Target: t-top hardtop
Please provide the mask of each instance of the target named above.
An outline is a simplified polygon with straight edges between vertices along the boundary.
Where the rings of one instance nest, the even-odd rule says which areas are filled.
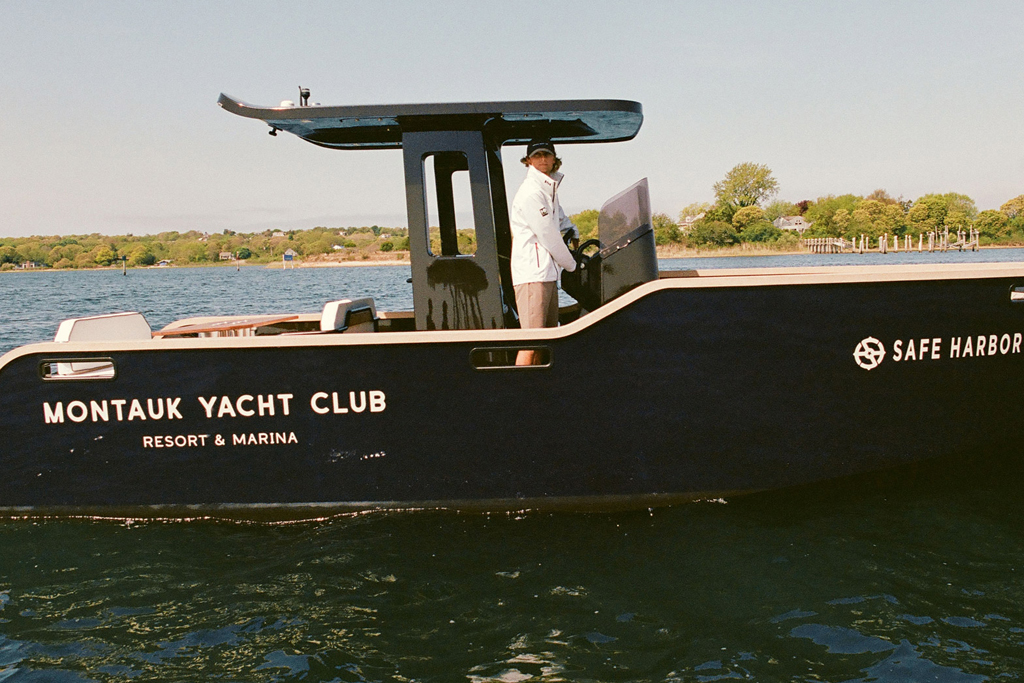
[[[235,115],[264,121],[273,135],[282,130],[319,146],[336,149],[403,149],[414,307],[417,330],[518,328],[510,268],[511,238],[501,154],[503,145],[525,144],[534,139],[549,139],[557,145],[625,141],[635,137],[644,119],[641,104],[627,100],[554,100],[340,106],[306,106],[307,93],[298,106],[288,100],[277,107],[257,107],[222,94],[218,105]],[[456,206],[453,177],[468,178],[472,207]],[[473,253],[461,253],[457,230],[469,228],[474,230]],[[439,228],[440,248],[431,247],[430,226]],[[428,197],[435,197],[436,217],[428,214]],[[472,225],[457,224],[456,216],[472,216]],[[653,238],[645,261],[654,261]]]
[[[415,132],[476,130],[502,145],[527,144],[532,138],[548,139],[557,144],[613,142],[632,139],[638,132],[643,120],[642,105],[637,102],[625,100],[558,100],[335,106],[293,106],[265,107],[255,106],[222,94],[218,102],[225,110],[240,116],[262,120],[272,128],[271,132],[286,131],[317,145],[339,149],[394,149],[403,147],[403,135]]]

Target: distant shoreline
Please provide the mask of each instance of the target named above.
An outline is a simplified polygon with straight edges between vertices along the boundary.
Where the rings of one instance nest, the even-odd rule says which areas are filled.
[[[659,260],[690,258],[717,258],[809,255],[813,252],[802,250],[775,250],[763,248],[754,248],[744,245],[711,249],[667,248],[657,248],[657,256]],[[409,259],[368,259],[366,260],[338,260],[294,261],[289,263],[287,269],[388,266],[411,266]],[[178,268],[225,268],[236,267],[275,269],[286,269],[281,261],[266,263],[250,263],[242,262],[193,263],[181,265],[132,267],[127,270],[162,270]],[[89,271],[106,272],[122,270],[121,264],[112,266],[91,268],[36,268],[4,270],[0,274],[42,272],[74,272]],[[981,245],[978,250],[1023,248],[1024,245],[1015,244]],[[896,254],[907,253],[907,250],[889,251]],[[876,249],[866,253],[877,253]],[[910,253],[918,251],[911,248]],[[937,250],[933,253],[941,253]]]
[[[287,269],[296,268],[321,268],[344,267],[389,266],[408,266],[412,264],[409,260],[391,259],[382,259],[380,260],[344,261],[294,261],[287,265]],[[262,265],[265,269],[282,269],[286,266],[281,262],[275,262],[266,264],[252,264],[256,266]]]
[[[341,261],[312,261],[308,262],[298,261],[289,262],[288,269],[383,266],[409,266],[411,261],[405,260],[389,259],[387,260]],[[222,268],[239,267],[263,269],[284,269],[282,262],[260,263],[249,263],[242,261],[237,263],[230,262],[208,263],[192,263],[181,265],[130,267],[126,270],[136,271],[151,270],[168,270],[190,268]],[[17,273],[48,272],[99,272],[122,271],[122,265],[88,268],[60,268],[44,267],[3,270],[0,274]]]

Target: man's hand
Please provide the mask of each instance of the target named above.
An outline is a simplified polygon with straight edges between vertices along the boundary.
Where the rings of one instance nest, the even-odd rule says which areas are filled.
[[[563,240],[568,248],[573,251],[579,247],[579,231],[574,225],[560,233]]]
[[[580,233],[576,225],[572,225],[570,230],[566,231],[571,235],[570,243],[569,245],[571,250],[574,251],[579,248],[580,240]]]

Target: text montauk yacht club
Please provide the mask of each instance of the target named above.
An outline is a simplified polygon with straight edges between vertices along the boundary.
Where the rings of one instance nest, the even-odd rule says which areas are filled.
[[[78,423],[90,421],[95,423],[170,420],[183,420],[186,414],[200,416],[205,419],[220,419],[289,416],[297,406],[302,406],[319,415],[338,415],[383,412],[386,408],[386,394],[379,390],[334,392],[320,391],[312,394],[308,401],[296,402],[293,393],[200,396],[195,398],[195,404],[185,401],[180,397],[137,398],[129,399],[75,400],[67,402],[43,403],[43,417],[46,424],[59,424],[67,421]]]

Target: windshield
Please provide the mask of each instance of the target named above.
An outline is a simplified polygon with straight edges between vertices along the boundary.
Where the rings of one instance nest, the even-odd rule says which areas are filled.
[[[618,248],[642,234],[652,229],[650,202],[647,179],[644,178],[606,202],[601,208],[598,220],[598,229],[602,252]]]

